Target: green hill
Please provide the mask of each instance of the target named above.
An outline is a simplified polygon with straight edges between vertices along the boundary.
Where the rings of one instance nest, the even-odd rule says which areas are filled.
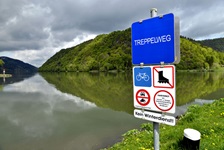
[[[132,70],[131,49],[131,28],[121,31],[115,31],[111,33],[107,34],[98,35],[95,39],[87,41],[71,48],[63,49],[57,53],[44,63],[39,69],[39,71],[55,71],[59,72],[68,71],[85,71],[98,70],[102,71],[117,70],[119,71],[124,70]],[[182,37],[181,38],[180,48],[181,52],[181,62],[177,65],[177,69],[184,69],[182,70],[191,69],[216,69],[224,64],[224,53],[218,52],[209,47],[203,46],[198,42]]]

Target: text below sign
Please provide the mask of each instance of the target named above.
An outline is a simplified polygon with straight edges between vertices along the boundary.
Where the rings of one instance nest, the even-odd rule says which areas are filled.
[[[177,18],[171,13],[169,14],[164,15],[161,17],[156,17],[141,21],[142,22],[137,22],[133,23],[131,28],[132,30],[132,63],[136,65],[139,65],[140,63],[149,64],[160,64],[161,62],[168,63],[175,63],[179,56],[178,53],[179,46],[178,42],[180,37],[178,35],[179,31],[179,27],[178,23],[180,23],[174,19]]]
[[[137,109],[135,109],[134,112],[134,116],[137,118],[147,120],[154,122],[166,124],[168,125],[175,126],[176,121],[175,117],[162,114],[152,112],[139,110]]]
[[[166,65],[162,66],[145,66],[141,67],[139,66],[133,67],[133,71],[134,103],[134,107],[146,110],[150,110],[158,112],[164,112],[173,114],[176,110],[176,97],[175,76],[175,66],[173,65]],[[143,82],[139,82],[140,77],[139,73],[141,73],[141,81]]]

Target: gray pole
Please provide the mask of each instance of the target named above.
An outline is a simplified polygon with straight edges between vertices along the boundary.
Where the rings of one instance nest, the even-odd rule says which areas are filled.
[[[154,150],[159,150],[159,123],[155,122],[153,122],[153,126],[154,140]],[[156,8],[152,8],[150,12],[151,12],[151,17],[156,17],[157,15],[157,9]]]
[[[150,11],[151,13],[151,17],[156,17],[157,15],[157,9],[156,8],[152,8]]]
[[[153,122],[153,126],[154,140],[154,150],[159,150],[159,123],[155,122]]]

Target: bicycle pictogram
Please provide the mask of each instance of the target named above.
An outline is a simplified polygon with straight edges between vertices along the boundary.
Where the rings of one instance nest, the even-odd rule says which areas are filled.
[[[134,86],[149,87],[151,87],[152,84],[150,83],[152,82],[151,79],[152,79],[151,74],[151,67],[146,66],[146,67],[141,68],[139,67],[135,67],[133,68],[133,72]]]
[[[137,81],[141,81],[143,78],[144,81],[148,81],[149,80],[149,76],[145,73],[142,73],[138,72],[140,73],[136,75],[136,79]]]

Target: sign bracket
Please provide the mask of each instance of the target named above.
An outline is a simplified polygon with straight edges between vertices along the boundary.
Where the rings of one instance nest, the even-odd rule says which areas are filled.
[[[160,63],[160,67],[163,68],[164,68],[164,64],[165,66],[164,61],[161,61]]]
[[[159,15],[159,19],[160,17],[162,20],[163,16],[164,15]]]
[[[142,61],[140,64],[140,68],[141,70],[144,66],[144,63]]]

